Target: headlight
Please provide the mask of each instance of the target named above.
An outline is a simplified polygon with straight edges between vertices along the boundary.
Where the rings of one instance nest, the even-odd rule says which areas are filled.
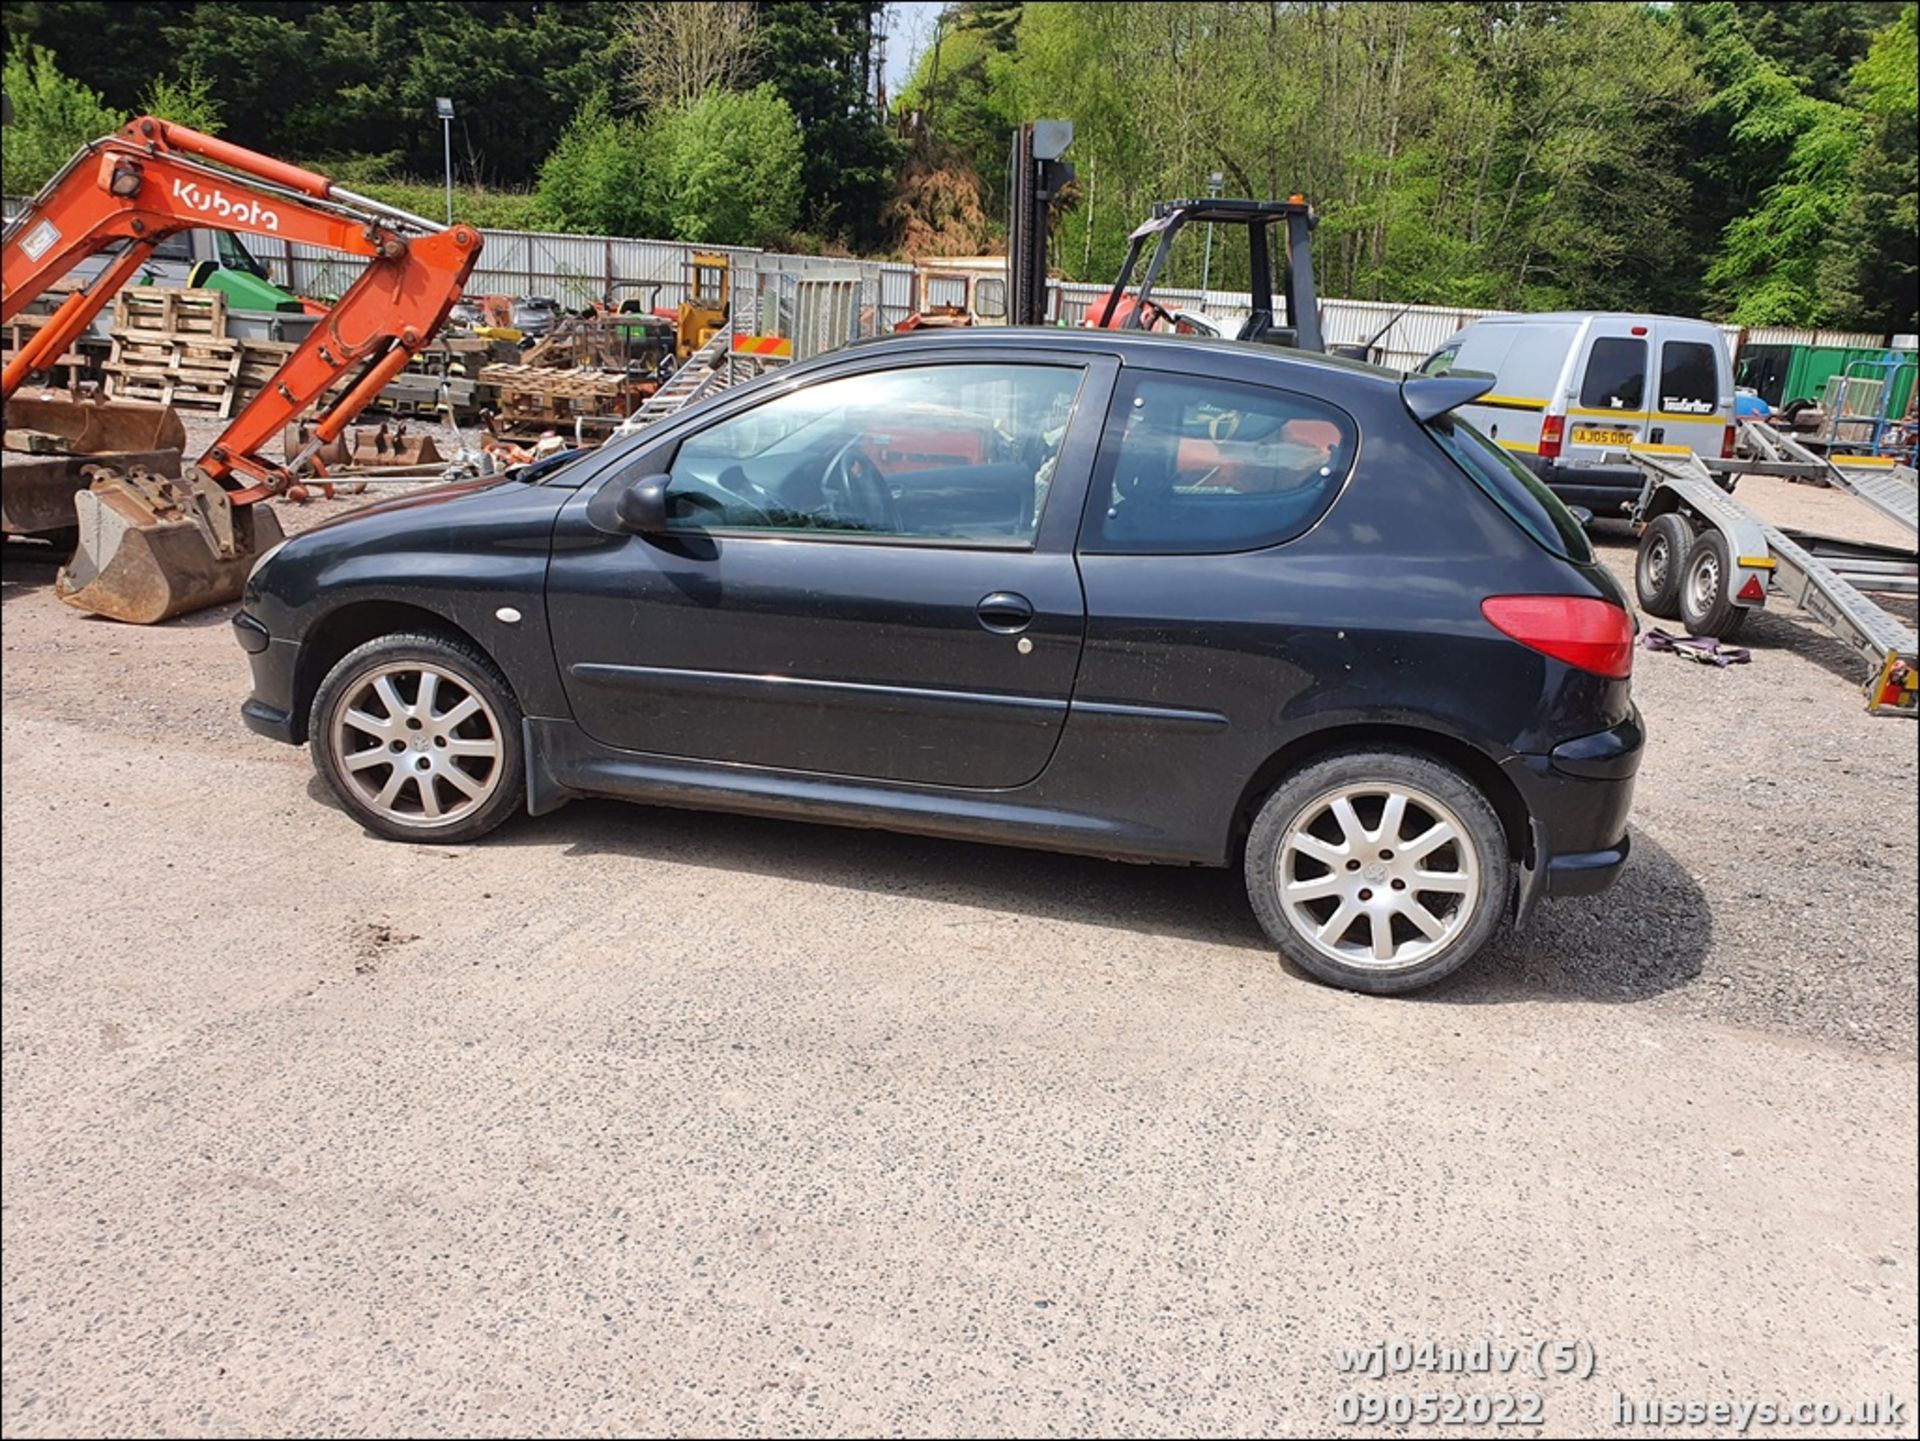
[[[267,565],[285,546],[292,537],[284,537],[260,555],[249,571],[246,585],[250,588],[263,567]]]

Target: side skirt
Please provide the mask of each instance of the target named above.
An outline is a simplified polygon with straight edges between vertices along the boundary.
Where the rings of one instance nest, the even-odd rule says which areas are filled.
[[[589,738],[572,721],[529,717],[524,722],[529,814],[549,814],[575,797],[596,796],[691,809],[729,811],[1090,855],[1135,862],[1220,865],[1219,858],[1156,829],[1037,803],[1034,786],[1015,791],[974,791],[868,781],[726,763],[692,761],[608,747]]]

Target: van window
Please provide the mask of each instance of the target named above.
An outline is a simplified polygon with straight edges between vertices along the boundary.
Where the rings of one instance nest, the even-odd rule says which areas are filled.
[[[1423,362],[1416,373],[1425,376],[1434,376],[1446,374],[1453,368],[1460,350],[1460,343],[1456,341],[1436,351]]]
[[[1144,372],[1123,378],[1116,392],[1093,478],[1081,547],[1083,553],[1191,554],[1252,550],[1291,540],[1311,527],[1332,502],[1353,460],[1358,435],[1351,420],[1341,411],[1307,396],[1271,388]]]
[[[191,262],[192,258],[191,240],[188,231],[179,231],[165,237],[156,245],[151,258],[159,261]]]
[[[1580,523],[1544,483],[1458,415],[1448,415],[1429,426],[1429,433],[1491,499],[1546,549],[1555,554],[1582,564],[1593,560],[1592,548]]]
[[[1668,342],[1663,344],[1661,352],[1661,374],[1658,410],[1672,413],[1709,415],[1716,409],[1720,391],[1714,348],[1706,342]]]
[[[1628,410],[1640,410],[1644,405],[1647,344],[1644,340],[1607,337],[1593,343],[1580,393],[1582,407]]]

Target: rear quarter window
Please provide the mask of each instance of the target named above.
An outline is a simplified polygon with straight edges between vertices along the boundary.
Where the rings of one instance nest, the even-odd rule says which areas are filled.
[[[1429,433],[1449,456],[1490,498],[1543,547],[1559,556],[1583,564],[1594,560],[1592,548],[1581,524],[1545,484],[1470,424],[1457,416],[1445,416],[1428,427]]]
[[[1305,533],[1331,504],[1353,462],[1359,436],[1353,420],[1342,411],[1307,395],[1266,387],[1138,371],[1123,376],[1113,400],[1090,491],[1080,550],[1086,553],[1188,554],[1244,551],[1277,545]]]

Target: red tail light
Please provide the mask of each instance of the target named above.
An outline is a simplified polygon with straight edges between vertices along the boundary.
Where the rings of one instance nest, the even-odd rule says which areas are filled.
[[[1564,435],[1565,417],[1549,415],[1544,418],[1539,441],[1538,454],[1543,458],[1558,458],[1561,454]]]
[[[1482,602],[1482,614],[1498,630],[1527,647],[1572,666],[1610,678],[1627,678],[1632,671],[1633,639],[1631,620],[1624,609],[1600,599],[1536,595],[1490,597]]]
[[[1731,459],[1735,457],[1737,441],[1737,426],[1729,424],[1724,428],[1721,455],[1721,459]]]

